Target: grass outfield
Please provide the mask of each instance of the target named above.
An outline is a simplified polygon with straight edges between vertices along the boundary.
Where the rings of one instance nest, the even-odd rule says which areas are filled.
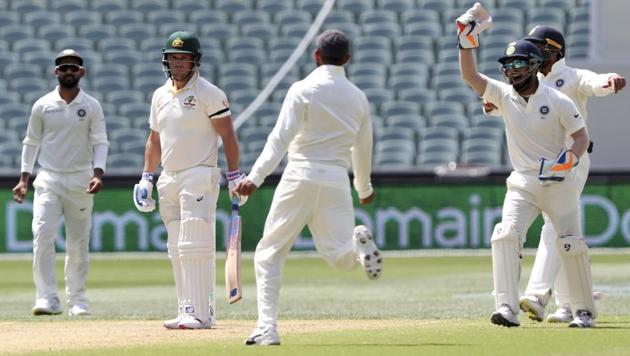
[[[598,302],[600,314],[597,330],[577,330],[561,325],[533,322],[521,314],[522,327],[508,329],[490,325],[489,316],[493,309],[490,256],[431,256],[386,258],[384,274],[380,281],[369,281],[359,269],[349,272],[339,271],[327,266],[321,259],[308,257],[287,260],[281,294],[279,330],[283,346],[267,348],[247,348],[241,343],[255,325],[256,311],[252,260],[244,260],[243,271],[244,299],[233,305],[227,305],[223,284],[223,268],[217,271],[218,324],[216,329],[196,331],[169,331],[162,328],[161,321],[173,317],[176,307],[170,266],[167,258],[95,258],[91,261],[87,295],[91,298],[93,315],[80,320],[65,316],[37,317],[30,315],[34,292],[29,260],[0,260],[0,353],[37,353],[79,355],[229,354],[319,355],[450,354],[482,355],[515,354],[629,355],[630,343],[630,259],[627,255],[596,255],[592,257],[595,289],[604,292],[604,299]],[[523,275],[528,276],[533,257],[526,256]],[[58,276],[62,276],[59,262]]]

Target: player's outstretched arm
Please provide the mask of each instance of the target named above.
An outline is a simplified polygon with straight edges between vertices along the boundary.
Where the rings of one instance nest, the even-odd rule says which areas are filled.
[[[460,49],[459,59],[462,77],[473,89],[480,97],[484,93],[486,86],[486,79],[478,73],[472,49],[479,47],[479,33],[488,28],[492,27],[492,19],[488,12],[478,3],[474,3],[476,4],[456,19],[458,38],[458,45]]]

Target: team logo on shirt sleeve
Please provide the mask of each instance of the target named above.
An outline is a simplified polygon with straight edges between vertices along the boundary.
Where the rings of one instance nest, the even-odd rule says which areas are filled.
[[[192,95],[185,98],[183,103],[184,109],[190,110],[195,108],[196,106],[197,99]]]
[[[545,105],[544,105],[539,108],[539,112],[543,115],[545,115],[549,113],[549,107]]]
[[[558,79],[555,83],[555,85],[559,88],[563,86],[565,82],[563,79]]]

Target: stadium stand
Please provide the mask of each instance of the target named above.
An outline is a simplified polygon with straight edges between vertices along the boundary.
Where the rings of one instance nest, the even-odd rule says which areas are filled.
[[[71,47],[79,50],[86,59],[87,75],[82,82],[83,88],[102,101],[114,149],[109,160],[110,174],[141,168],[142,150],[146,137],[149,104],[152,92],[165,81],[160,62],[164,38],[175,29],[193,30],[199,34],[204,52],[200,71],[227,92],[234,117],[252,101],[295,48],[321,7],[321,0],[220,0],[208,1],[186,0],[6,0],[0,15],[0,47],[7,50],[0,51],[0,119],[2,152],[19,151],[19,141],[9,139],[7,133],[23,135],[31,106],[36,99],[56,84],[49,76],[53,56],[61,49]],[[480,101],[459,77],[453,22],[475,0],[338,0],[322,28],[340,28],[353,40],[353,57],[347,68],[348,75],[369,97],[372,109],[375,143],[375,169],[429,169],[452,161],[500,168],[506,166],[502,119],[482,116]],[[569,58],[585,58],[589,50],[589,11],[587,0],[482,0],[483,5],[491,9],[496,26],[485,34],[482,47],[478,52],[480,70],[493,78],[501,78],[497,59],[507,43],[522,37],[535,24],[550,24],[565,32]],[[264,105],[238,131],[243,151],[242,160],[245,170],[253,164],[277,118],[284,95],[291,83],[305,76],[314,68],[311,46]],[[0,166],[17,168],[19,159],[3,159]]]

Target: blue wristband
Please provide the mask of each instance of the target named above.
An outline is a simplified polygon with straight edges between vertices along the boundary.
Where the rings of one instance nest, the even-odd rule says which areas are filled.
[[[153,175],[151,172],[144,171],[142,174],[142,176],[141,180],[147,180],[152,183],[153,183],[154,176]]]

